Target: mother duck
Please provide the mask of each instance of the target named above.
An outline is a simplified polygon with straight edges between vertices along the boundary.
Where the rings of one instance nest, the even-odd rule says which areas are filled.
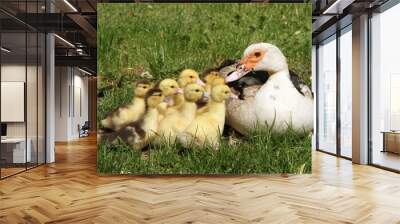
[[[267,81],[262,86],[251,86],[244,90],[245,99],[234,99],[228,102],[227,109],[227,122],[236,130],[243,134],[248,134],[250,130],[258,125],[271,127],[274,132],[281,132],[285,130],[290,126],[297,131],[311,131],[313,127],[313,97],[311,91],[298,76],[290,73],[286,59],[282,52],[274,45],[266,43],[253,44],[246,48],[242,59],[236,66],[235,70],[226,76],[225,82],[230,83],[238,80],[244,77],[252,71],[262,71],[269,76]]]

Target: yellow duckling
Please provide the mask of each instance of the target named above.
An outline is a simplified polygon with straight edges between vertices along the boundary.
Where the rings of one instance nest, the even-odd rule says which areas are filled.
[[[207,106],[209,99],[211,91],[211,89],[215,86],[219,85],[223,85],[225,82],[223,75],[216,71],[210,71],[204,78],[204,79],[206,83],[206,88],[205,86],[206,91],[204,95],[203,99],[198,102],[198,108],[197,112],[198,114],[202,113],[207,110]]]
[[[120,107],[115,110],[109,114],[106,118],[101,121],[101,125],[105,128],[111,129],[117,131],[122,127],[129,123],[134,122],[140,119],[143,115],[145,111],[145,102],[144,98],[146,94],[152,86],[151,82],[144,80],[137,82],[135,86],[135,95],[132,101],[128,104]]]
[[[199,74],[194,70],[190,69],[184,69],[180,74],[178,79],[178,83],[181,88],[183,88],[189,84],[195,83],[200,85],[205,87],[205,83],[199,78]],[[169,108],[168,109],[167,113],[175,113],[182,105],[184,101],[184,97],[183,93],[174,96],[173,103],[173,105]]]
[[[164,102],[160,103],[158,107],[159,111],[164,115],[165,115],[168,107],[173,105],[176,100],[180,100],[177,96],[183,93],[183,91],[179,86],[177,82],[173,79],[168,78],[161,81],[157,86],[162,92],[162,94],[164,97]]]
[[[186,147],[190,146],[190,144],[195,144],[201,146],[203,146],[206,142],[214,147],[219,147],[219,138],[223,131],[225,122],[225,100],[232,96],[230,89],[227,85],[221,84],[213,87],[211,93],[211,98],[206,111],[201,114],[197,115],[196,117],[184,131],[178,135],[178,140]]]
[[[169,143],[175,141],[176,135],[186,129],[188,125],[192,122],[196,115],[197,106],[195,102],[202,98],[204,92],[204,88],[200,85],[193,83],[186,86],[184,90],[184,96],[185,100],[180,108],[174,113],[167,114],[164,119],[160,123],[159,130],[159,134],[160,138],[156,140],[159,144],[162,140],[166,140],[168,144]]]
[[[208,93],[210,93],[212,88],[212,86],[219,84],[224,84],[225,82],[224,77],[217,71],[212,71],[208,73],[204,76],[204,79],[206,86],[205,88]]]
[[[178,83],[181,88],[183,88],[187,85],[193,83],[200,84],[198,85],[204,86],[205,84],[200,78],[198,73],[195,70],[191,69],[186,69],[182,71],[179,76]]]
[[[159,104],[163,102],[164,98],[163,94],[161,90],[157,88],[152,88],[146,96],[146,112],[143,119],[140,123],[140,125],[136,125],[134,136],[135,136],[133,145],[134,149],[140,150],[150,143],[153,140],[157,133],[159,124],[159,118],[160,114],[158,108]]]

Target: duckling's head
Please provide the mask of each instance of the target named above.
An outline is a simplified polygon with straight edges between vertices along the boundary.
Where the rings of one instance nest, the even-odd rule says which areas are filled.
[[[162,93],[161,89],[157,88],[152,88],[154,89],[149,90],[146,95],[146,103],[148,107],[153,108],[157,107],[162,101],[163,103],[164,97]]]
[[[209,85],[213,85],[214,80],[220,77],[222,75],[217,71],[212,71],[208,73],[204,76],[204,79],[205,83]]]
[[[184,89],[184,96],[187,101],[191,102],[195,102],[201,99],[203,95],[204,91],[204,89],[202,86],[198,84],[192,83],[193,84],[188,84]]]
[[[225,80],[223,76],[219,76],[215,78],[212,83],[212,86],[221,85],[225,84]]]
[[[160,90],[161,90],[164,96],[170,96],[178,93],[182,93],[182,89],[181,89],[176,81],[172,79],[165,79],[161,81],[158,86]]]
[[[146,93],[152,88],[152,83],[146,80],[141,80],[137,82],[136,81],[135,88],[135,96],[140,97],[145,97]]]
[[[223,84],[219,84],[221,85],[217,85],[212,88],[211,95],[212,100],[217,102],[221,102],[231,97],[232,95],[230,88],[227,85]]]
[[[287,61],[285,57],[279,48],[274,45],[267,43],[257,43],[251,45],[247,47],[240,62],[239,62],[237,66],[237,70],[226,77],[226,82],[232,82],[237,80],[247,74],[251,71],[265,71],[272,75],[276,73],[281,71],[288,70],[288,66]]]
[[[179,84],[182,88],[189,84],[196,83],[203,86],[205,85],[203,81],[199,78],[199,74],[194,70],[190,69],[184,69],[180,74],[178,81]]]

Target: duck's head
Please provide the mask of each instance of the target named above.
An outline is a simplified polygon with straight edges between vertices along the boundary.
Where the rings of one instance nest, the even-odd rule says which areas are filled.
[[[183,88],[184,87],[189,84],[196,83],[203,86],[205,85],[203,81],[199,78],[199,74],[194,70],[190,69],[186,69],[181,72],[178,80],[179,86]]]
[[[172,79],[165,79],[161,81],[158,86],[161,91],[162,91],[163,95],[167,97],[167,96],[171,96],[175,94],[181,93],[183,92],[176,81]]]
[[[141,80],[137,82],[136,81],[135,88],[135,96],[140,97],[145,97],[146,93],[152,88],[152,83],[146,80]]]
[[[149,90],[146,95],[146,103],[148,107],[153,108],[157,107],[162,101],[163,103],[164,98],[163,94],[161,90],[162,89],[156,88],[152,88],[154,89]]]
[[[218,102],[222,102],[227,99],[234,96],[231,91],[229,87],[227,85],[223,84],[219,84],[217,85],[216,85],[212,88],[211,95],[212,100]]]
[[[185,100],[191,102],[195,102],[199,100],[203,97],[204,92],[204,88],[201,85],[194,83],[190,84],[188,84],[184,89],[184,94]]]
[[[258,44],[253,44],[245,49],[243,57],[239,63],[236,70],[225,78],[226,83],[235,81],[239,79],[251,71],[265,71],[272,75],[280,71],[287,70],[288,68],[287,62],[285,57],[278,47],[274,45],[267,43],[256,43]]]

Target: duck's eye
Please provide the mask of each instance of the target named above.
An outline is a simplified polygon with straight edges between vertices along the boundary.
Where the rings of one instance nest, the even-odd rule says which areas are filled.
[[[259,52],[255,52],[255,54],[253,54],[257,57],[260,57],[261,55],[261,53]]]

